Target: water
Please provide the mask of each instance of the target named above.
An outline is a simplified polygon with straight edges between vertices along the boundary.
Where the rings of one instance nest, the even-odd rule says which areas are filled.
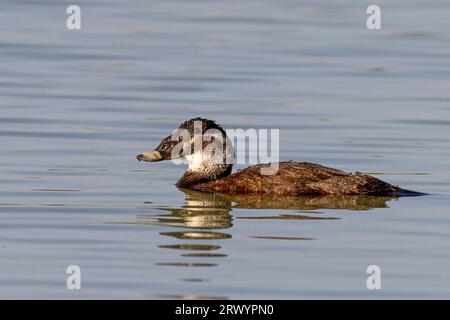
[[[369,32],[365,27],[367,1],[248,1],[77,1],[82,10],[82,31],[70,31],[65,28],[66,4],[59,1],[2,1],[0,17],[0,298],[120,298],[143,299],[168,298],[448,298],[450,293],[450,174],[447,166],[450,153],[450,38],[448,1],[377,1],[382,8],[383,30]],[[173,185],[185,168],[168,163],[137,163],[135,155],[156,145],[181,122],[196,115],[215,119],[226,128],[280,128],[281,160],[312,161],[350,171],[368,172],[389,182],[431,195],[415,198],[228,198],[180,191]],[[82,268],[82,290],[66,290],[66,267],[75,264]],[[382,290],[366,290],[367,265],[381,266]]]

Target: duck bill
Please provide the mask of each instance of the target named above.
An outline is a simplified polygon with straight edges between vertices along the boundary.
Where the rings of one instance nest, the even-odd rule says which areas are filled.
[[[161,161],[164,160],[160,152],[158,151],[150,151],[137,155],[136,157],[138,161],[155,162]]]

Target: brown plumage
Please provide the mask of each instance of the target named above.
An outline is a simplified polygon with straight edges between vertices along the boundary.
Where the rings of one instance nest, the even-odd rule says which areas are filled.
[[[258,194],[289,195],[400,195],[408,193],[407,191],[382,181],[372,176],[359,174],[349,174],[343,171],[316,164],[304,162],[280,162],[278,172],[274,175],[260,175],[260,169],[264,164],[256,165],[239,171],[231,175],[211,181],[203,182],[195,182],[196,173],[188,173],[176,183],[178,187],[202,191],[229,194],[253,193]]]
[[[316,164],[304,162],[280,162],[275,175],[261,175],[261,169],[271,164],[255,165],[232,174],[232,163],[226,161],[219,163],[212,162],[208,156],[203,157],[203,151],[185,154],[172,152],[177,144],[170,136],[163,140],[155,150],[143,153],[137,156],[137,160],[151,162],[183,157],[188,160],[189,168],[176,184],[180,188],[224,194],[259,194],[288,196],[311,195],[367,195],[400,196],[415,196],[423,194],[416,192],[402,189],[371,176],[358,173],[350,173]],[[210,120],[200,118],[196,118],[183,122],[177,130],[184,130],[195,137],[194,129],[200,127],[200,134],[207,135],[210,129],[215,130],[214,142],[219,143],[225,151],[224,160],[232,158],[233,151],[225,132],[221,126]],[[188,151],[195,150],[193,138],[188,143]],[[205,139],[201,144],[206,147]]]

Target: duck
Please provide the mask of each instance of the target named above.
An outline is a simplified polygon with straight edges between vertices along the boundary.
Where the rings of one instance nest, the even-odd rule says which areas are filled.
[[[234,162],[234,149],[224,129],[215,121],[197,117],[184,122],[167,137],[162,140],[157,147],[152,150],[141,153],[136,156],[137,161],[153,162],[181,159],[188,164],[188,168],[180,179],[175,183],[178,188],[218,194],[229,194],[234,195],[245,194],[281,196],[321,196],[325,195],[344,196],[366,195],[371,196],[415,196],[424,195],[424,193],[403,189],[398,186],[387,183],[373,176],[357,172],[347,172],[315,163],[288,161],[275,163],[277,169],[274,174],[266,174],[263,170],[273,167],[274,163],[258,164],[239,170],[232,174],[232,169]],[[219,158],[212,159],[210,154],[205,153],[209,138],[200,140],[201,148],[194,148],[197,140],[191,138],[197,133],[207,136],[208,132],[214,132],[213,137],[215,141],[219,141],[223,151]],[[185,134],[180,137],[179,132]],[[182,141],[183,148],[179,147]],[[174,138],[178,133],[178,139]]]

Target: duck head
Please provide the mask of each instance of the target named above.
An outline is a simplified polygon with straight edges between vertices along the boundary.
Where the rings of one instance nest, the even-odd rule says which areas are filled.
[[[200,118],[194,118],[184,122],[167,137],[163,139],[155,149],[150,151],[144,152],[136,157],[138,161],[154,162],[166,160],[174,160],[178,163],[183,160],[188,164],[188,168],[182,178],[177,182],[177,186],[182,187],[187,187],[195,183],[210,181],[229,175],[231,172],[234,161],[234,151],[231,142],[222,127],[218,124],[211,120]]]

